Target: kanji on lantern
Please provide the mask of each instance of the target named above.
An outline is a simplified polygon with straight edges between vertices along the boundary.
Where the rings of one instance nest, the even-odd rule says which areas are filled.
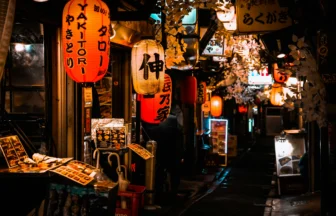
[[[140,105],[141,113],[141,120],[145,122],[154,124],[158,124],[166,120],[167,119],[170,112],[171,107],[172,91],[172,81],[169,75],[165,73],[164,78],[164,84],[162,90],[158,93],[153,96],[147,96],[143,95],[140,97],[140,101],[141,107]]]
[[[85,1],[87,0],[70,0],[65,6],[63,10],[62,27],[62,35],[63,57],[64,66],[68,76],[76,82],[95,82],[103,78],[108,68],[110,48],[110,34],[111,30],[109,9],[103,1],[99,0]]]
[[[154,40],[143,40],[138,42],[133,46],[132,51],[132,80],[134,89],[136,93],[146,95],[152,95],[160,92],[163,87],[164,79],[164,74],[165,70],[164,65],[164,51],[162,45],[158,43]]]

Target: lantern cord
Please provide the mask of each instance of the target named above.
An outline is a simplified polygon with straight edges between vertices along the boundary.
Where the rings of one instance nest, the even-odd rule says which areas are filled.
[[[149,136],[145,129],[143,129],[145,128],[141,126],[141,128],[142,130],[149,140],[152,140]]]

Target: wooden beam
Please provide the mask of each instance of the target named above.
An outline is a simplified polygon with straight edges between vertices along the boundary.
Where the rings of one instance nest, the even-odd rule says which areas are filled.
[[[150,14],[154,12],[157,1],[158,0],[146,0],[144,5],[136,11],[119,11],[118,9],[121,5],[119,1],[117,1],[113,0],[113,1],[107,3],[110,9],[110,14],[112,22],[113,21],[135,21],[148,20]]]

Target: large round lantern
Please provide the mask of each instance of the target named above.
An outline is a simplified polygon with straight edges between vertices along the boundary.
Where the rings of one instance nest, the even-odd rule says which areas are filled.
[[[211,105],[210,110],[211,115],[214,117],[220,117],[222,113],[223,103],[222,98],[219,96],[212,96],[210,100]]]
[[[103,78],[107,70],[109,62],[110,42],[110,33],[111,29],[109,13],[109,8],[102,0],[93,0],[89,1],[85,0],[70,0],[65,6],[63,10],[62,25],[62,34],[63,60],[65,69],[70,78],[79,83],[86,82],[95,82]]]
[[[270,94],[270,101],[272,105],[277,106],[282,106],[284,103],[283,89],[282,85],[278,83],[274,83],[272,86],[272,88]]]
[[[238,112],[242,114],[246,114],[248,111],[248,107],[244,104],[240,104],[238,107]]]
[[[169,75],[168,74],[164,74],[164,84],[162,89],[161,92],[157,93],[154,95],[142,95],[141,98],[141,117],[142,121],[153,124],[158,124],[166,120],[170,112],[171,107],[172,91],[172,81]]]
[[[152,95],[160,92],[163,87],[164,81],[164,50],[161,44],[157,43],[155,40],[148,39],[142,40],[134,44],[132,51],[131,57],[132,63],[132,80],[134,89],[136,93],[146,95]]]
[[[284,83],[289,79],[290,75],[287,74],[287,73],[279,71],[278,65],[277,63],[273,63],[273,77],[275,82],[280,83]]]
[[[197,94],[196,103],[200,104],[204,104],[205,103],[207,94],[206,93],[206,82],[200,82],[197,87]]]
[[[186,76],[182,82],[181,85],[181,99],[182,103],[194,105],[196,103],[197,91],[197,79],[193,76]]]

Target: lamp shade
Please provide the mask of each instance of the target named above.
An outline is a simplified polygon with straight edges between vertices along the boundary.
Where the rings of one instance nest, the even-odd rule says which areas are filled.
[[[270,95],[270,101],[272,105],[277,106],[282,106],[284,104],[283,89],[282,84],[276,83],[275,82],[272,86],[271,92]]]
[[[248,111],[248,107],[246,105],[242,104],[241,103],[238,107],[238,112],[242,114],[246,114]]]
[[[198,82],[197,91],[197,95],[196,102],[197,104],[201,104],[205,103],[207,94],[206,93],[206,82],[200,82],[199,84]]]
[[[219,96],[212,96],[210,100],[211,105],[210,110],[211,115],[214,117],[220,117],[222,113],[223,103],[222,98]]]
[[[76,82],[95,82],[103,78],[106,73],[109,64],[110,42],[109,40],[111,29],[109,13],[109,9],[103,1],[99,0],[93,0],[89,1],[85,0],[70,0],[65,6],[63,10],[62,23],[62,35],[63,57],[64,66],[68,76]]]
[[[287,82],[288,78],[289,80],[290,75],[284,72],[280,71],[279,70],[278,65],[277,63],[273,63],[273,78],[275,82],[279,83],[283,83]]]
[[[148,39],[142,40],[134,44],[131,55],[132,61],[132,80],[134,89],[136,93],[146,95],[152,95],[160,92],[163,87],[165,70],[164,63],[164,51],[162,45],[158,43],[155,40]]]
[[[194,104],[196,103],[197,91],[197,79],[193,76],[186,76],[183,81],[182,79],[181,88],[181,99],[182,103],[189,104]]]
[[[169,75],[168,74],[164,74],[164,84],[162,89],[161,92],[157,93],[154,95],[146,96],[142,95],[141,98],[141,117],[142,121],[153,124],[159,124],[167,119],[171,109],[172,89],[172,81]]]

